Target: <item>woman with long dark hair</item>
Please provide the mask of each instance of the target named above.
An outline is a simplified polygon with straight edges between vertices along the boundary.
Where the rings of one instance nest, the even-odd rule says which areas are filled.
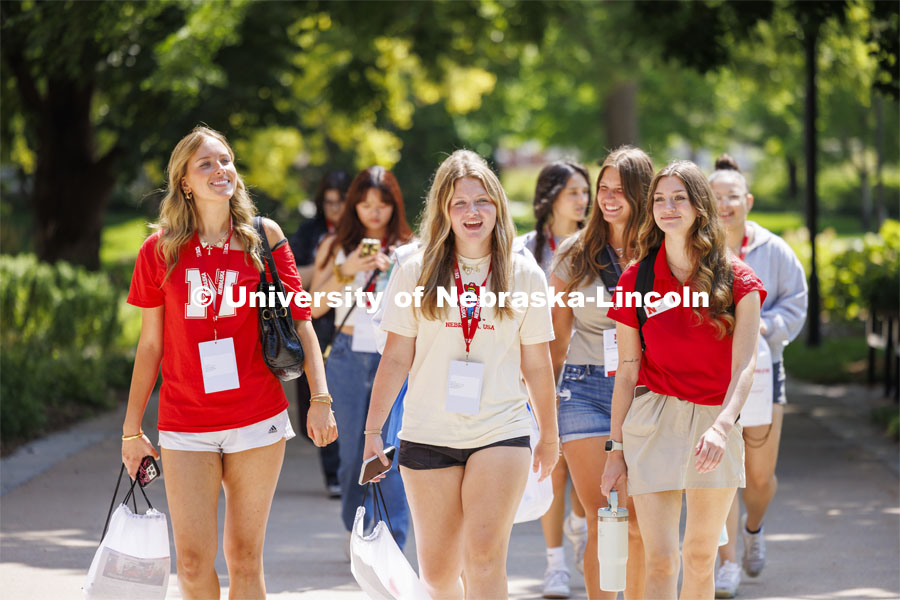
[[[563,452],[587,518],[587,539],[583,570],[588,598],[615,598],[615,593],[604,594],[599,588],[599,566],[597,556],[597,510],[607,505],[596,473],[602,473],[605,462],[605,443],[609,437],[615,366],[614,350],[605,349],[607,338],[615,332],[615,322],[607,317],[606,309],[594,303],[567,303],[552,308],[555,339],[550,344],[555,376],[559,382],[559,426]],[[596,198],[586,227],[561,244],[552,268],[550,283],[554,289],[609,301],[622,272],[634,258],[637,250],[637,232],[641,217],[641,205],[653,176],[652,161],[641,149],[625,146],[610,153],[603,162],[598,176]],[[643,598],[643,551],[637,517],[629,519],[629,547],[626,598]],[[628,499],[627,508],[633,512],[633,503]]]
[[[406,221],[402,194],[394,174],[380,166],[374,166],[357,173],[348,191],[345,209],[333,235],[324,239],[316,259],[316,268],[311,287],[311,292],[383,292],[389,263],[388,254],[394,247],[410,241],[411,233]],[[326,366],[326,374],[332,388],[341,401],[336,410],[336,419],[342,432],[338,478],[341,486],[342,520],[348,535],[351,530],[356,510],[363,500],[364,488],[358,482],[364,443],[364,424],[380,356],[377,351],[370,307],[365,304],[356,307],[355,301],[342,303],[334,309],[337,331]],[[397,543],[402,548],[405,543],[409,519],[403,484],[397,469],[392,469],[382,486]],[[316,317],[329,309],[324,303],[312,306],[312,316]],[[367,238],[378,247],[362,244]],[[370,520],[373,513],[370,505],[366,512]]]
[[[220,492],[224,487],[226,501],[224,543],[231,598],[266,598],[262,558],[267,520],[283,460],[286,440],[295,437],[287,413],[288,403],[280,382],[265,365],[258,330],[258,309],[246,303],[238,307],[223,300],[255,293],[263,270],[262,243],[252,222],[256,210],[234,165],[234,154],[223,135],[206,127],[197,127],[177,144],[167,165],[168,187],[160,208],[158,230],[141,245],[127,302],[142,308],[142,322],[122,438],[122,460],[133,479],[143,456],[159,456],[140,425],[161,365],[163,381],[159,396],[159,440],[165,471],[166,492],[176,548],[178,578],[183,597],[193,599],[219,598],[220,588],[214,564],[218,548],[217,509]],[[319,447],[337,438],[321,357],[308,309],[291,304],[291,312],[305,352],[305,368],[315,400],[308,411],[307,433]],[[290,293],[302,290],[291,252],[278,224],[264,218],[265,231],[281,281]]]
[[[676,161],[658,172],[651,183],[638,236],[638,262],[627,269],[619,280],[624,299],[637,290],[643,296],[642,307],[624,301],[609,309],[608,316],[616,321],[619,361],[616,373],[608,457],[602,479],[602,491],[606,496],[613,489],[632,495],[639,520],[647,572],[644,594],[652,598],[676,598],[679,562],[679,526],[683,493],[686,498],[687,517],[681,554],[684,568],[681,598],[711,598],[714,594],[714,569],[719,539],[737,487],[744,487],[743,440],[737,419],[751,387],[756,359],[761,304],[767,293],[751,269],[727,250],[725,233],[718,219],[715,197],[702,171],[690,161]]]

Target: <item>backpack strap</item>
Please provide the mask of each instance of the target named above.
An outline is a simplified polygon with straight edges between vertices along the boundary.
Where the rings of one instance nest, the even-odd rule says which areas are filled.
[[[648,292],[652,291],[655,278],[654,269],[659,247],[651,250],[647,256],[639,264],[635,285],[635,290],[644,298]],[[646,346],[643,334],[642,329],[648,318],[644,306],[636,309],[639,327],[638,328],[641,341],[642,350],[646,351]]]

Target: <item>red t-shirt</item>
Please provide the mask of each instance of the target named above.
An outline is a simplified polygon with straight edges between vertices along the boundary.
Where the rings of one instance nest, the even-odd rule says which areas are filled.
[[[647,386],[652,391],[703,405],[721,405],[731,380],[732,334],[717,340],[715,328],[707,318],[699,324],[692,308],[679,305],[650,316],[644,323],[642,331],[646,346],[641,361],[638,384]],[[750,267],[733,256],[734,279],[732,291],[735,305],[749,292],[759,291],[761,304],[767,294],[763,285]],[[676,292],[681,297],[683,285],[674,277],[666,261],[664,242],[655,261],[653,290],[664,296],[668,292]],[[636,306],[614,306],[608,310],[608,317],[638,330],[639,326]],[[634,291],[639,264],[634,264],[623,273],[619,280],[623,295]]]
[[[197,236],[181,248],[178,261],[165,283],[166,263],[156,251],[159,232],[149,236],[140,249],[129,291],[128,303],[143,308],[164,307],[162,374],[163,381],[160,393],[158,430],[183,432],[204,432],[238,428],[270,418],[288,407],[288,403],[280,382],[265,365],[258,333],[258,309],[249,305],[249,295],[257,290],[261,277],[245,252],[232,250],[225,256],[222,249],[203,250],[203,263],[196,255]],[[212,308],[191,303],[191,291],[201,285],[200,266],[206,266],[211,281],[216,282],[216,269],[226,268],[225,285],[233,285],[233,298],[240,300],[240,288],[245,288],[247,301],[241,306],[232,306],[219,299],[218,338],[233,338],[240,388],[207,394],[204,388],[198,343],[213,340]],[[303,288],[289,246],[287,242],[273,252],[276,268],[286,291],[298,292]],[[310,310],[291,303],[291,312],[294,320],[310,320]]]

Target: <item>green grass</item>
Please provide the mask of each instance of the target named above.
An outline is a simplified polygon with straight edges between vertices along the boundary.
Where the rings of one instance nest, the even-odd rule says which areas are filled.
[[[822,384],[845,383],[866,383],[868,348],[864,337],[860,334],[856,336],[826,338],[819,347],[808,347],[802,339],[797,340],[785,349],[784,358],[785,368],[790,375],[803,380]]]
[[[141,216],[119,221],[117,223],[105,226],[102,231],[100,255],[101,263],[107,265],[114,263],[119,263],[126,260],[133,260],[137,255],[141,245],[150,231],[145,218]]]
[[[749,218],[778,235],[782,235],[786,232],[806,227],[805,215],[795,212],[761,212],[753,211],[749,214]],[[819,232],[832,227],[839,237],[856,237],[863,234],[859,220],[855,218],[841,215],[819,216],[818,223]]]

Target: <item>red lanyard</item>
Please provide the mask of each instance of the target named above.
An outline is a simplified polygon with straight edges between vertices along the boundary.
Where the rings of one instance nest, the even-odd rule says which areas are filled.
[[[457,259],[454,266],[454,277],[456,286],[458,307],[460,312],[461,324],[462,329],[466,346],[467,361],[471,345],[480,319],[481,310],[480,297],[477,301],[471,319],[467,315],[467,310],[461,301],[461,297],[464,292],[458,261]],[[476,298],[480,295],[480,289],[486,286],[491,270],[490,262],[484,282],[475,290]]]
[[[741,246],[739,257],[742,261],[745,259],[747,252],[747,248],[749,236],[745,229],[745,233],[742,241]]]
[[[556,243],[553,235],[550,229],[546,227],[545,232],[545,237],[547,241],[552,253],[555,254],[556,248]]]
[[[211,306],[213,310],[213,317],[214,339],[217,339],[217,333],[216,326],[218,318],[219,307],[219,303],[224,291],[224,286],[228,263],[228,257],[233,230],[233,226],[230,218],[229,223],[229,233],[227,238],[223,247],[223,255],[224,263],[223,268],[216,268],[216,286],[211,283],[206,264],[205,257],[202,252],[199,239],[199,232],[197,232],[197,244],[195,247],[195,252],[200,263],[200,275],[203,286],[210,290],[213,295]]]
[[[372,278],[371,282],[368,287],[363,291],[366,292],[366,303],[367,307],[371,307],[371,302],[370,302],[368,293],[373,292],[376,286],[377,277]],[[383,238],[381,242],[381,246],[382,250],[387,247],[387,238]]]

